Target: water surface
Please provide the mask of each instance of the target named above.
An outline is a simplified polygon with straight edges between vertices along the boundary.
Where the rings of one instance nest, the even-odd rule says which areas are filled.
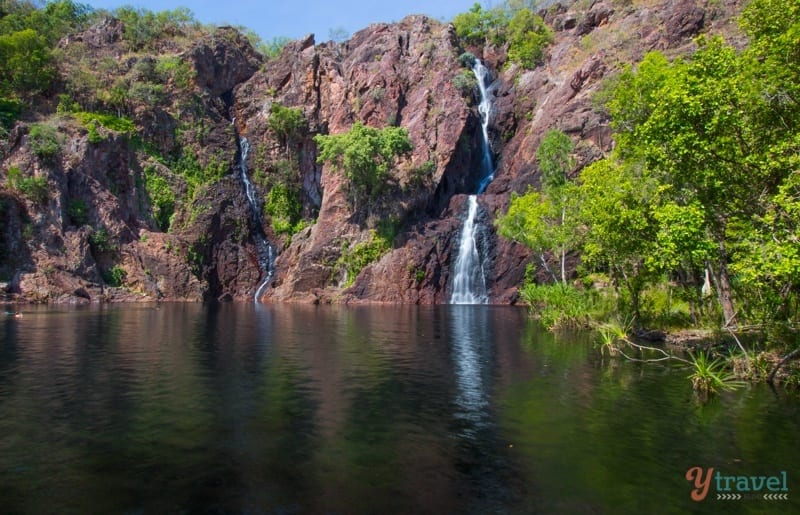
[[[800,402],[795,394],[752,386],[701,406],[693,397],[685,368],[604,361],[587,334],[557,337],[543,331],[520,309],[488,306],[370,307],[215,305],[174,305],[69,309],[27,309],[23,319],[0,319],[0,513],[623,513],[798,513]],[[716,501],[713,491],[703,503],[692,502],[685,472],[692,466],[712,467],[729,475],[775,475],[785,470],[789,479],[790,501]]]

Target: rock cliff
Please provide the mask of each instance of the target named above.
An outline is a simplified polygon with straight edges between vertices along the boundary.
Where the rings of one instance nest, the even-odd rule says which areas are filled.
[[[732,17],[741,8],[738,1],[658,0],[644,3],[601,2],[554,5],[540,13],[556,35],[542,65],[527,71],[507,62],[507,47],[469,48],[457,38],[453,26],[415,15],[393,24],[374,24],[341,43],[316,43],[313,36],[289,43],[277,58],[265,60],[236,29],[224,27],[192,38],[188,33],[164,40],[154,49],[132,51],[120,21],[109,18],[61,41],[63,83],[11,129],[0,147],[0,284],[10,299],[40,302],[77,302],[160,299],[178,300],[251,299],[260,282],[271,273],[262,301],[446,303],[466,196],[474,191],[481,157],[480,130],[475,95],[456,87],[455,78],[463,69],[458,56],[470,50],[494,70],[491,145],[497,164],[496,178],[479,198],[483,225],[488,228],[488,287],[492,302],[513,303],[531,256],[525,248],[496,236],[492,221],[508,207],[510,195],[538,185],[537,144],[550,128],[560,128],[576,142],[576,172],[614,147],[606,116],[591,100],[604,79],[653,48],[677,55],[693,51],[692,37],[704,32],[722,32],[736,38]],[[341,134],[358,121],[373,127],[399,126],[407,129],[414,150],[393,168],[385,194],[367,204],[353,206],[343,174],[317,161],[316,134]],[[291,231],[277,223],[268,201],[277,185],[288,186],[299,206]],[[369,243],[379,233],[389,241],[386,253],[348,277],[347,260],[359,245]],[[132,131],[93,121],[78,113],[111,107],[134,124]],[[246,168],[257,192],[257,217],[246,197],[240,177],[240,137],[249,141]],[[75,86],[79,77],[88,77],[111,90],[124,85],[127,96],[118,103]],[[277,109],[297,109],[303,123],[282,132],[273,120]],[[255,242],[263,234],[277,252],[273,270],[266,270]],[[54,127],[58,151],[47,155],[39,146],[40,126]],[[81,108],[63,109],[64,97],[71,97]],[[30,191],[37,181],[47,186],[40,194]]]

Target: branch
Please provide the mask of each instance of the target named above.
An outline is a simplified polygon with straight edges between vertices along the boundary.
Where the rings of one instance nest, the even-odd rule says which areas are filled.
[[[766,381],[771,384],[773,383],[776,375],[780,368],[787,362],[800,356],[800,347],[799,347],[788,354],[781,359],[775,367],[770,373]]]
[[[660,361],[668,359],[674,359],[681,362],[691,365],[693,363],[689,361],[671,354],[662,349],[655,347],[646,346],[637,344],[627,338],[622,338],[622,340],[631,346],[641,351],[647,350],[654,351],[660,353],[665,357],[661,358],[648,360],[651,361]]]
[[[733,330],[728,327],[727,329],[736,342],[743,353],[748,368],[748,372],[752,375],[752,367],[750,362],[750,358],[747,352],[742,344],[736,335]],[[735,319],[735,314],[734,317]]]

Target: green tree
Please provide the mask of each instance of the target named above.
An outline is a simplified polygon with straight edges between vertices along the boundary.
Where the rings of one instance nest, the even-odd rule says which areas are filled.
[[[544,194],[549,198],[552,211],[547,221],[550,228],[549,235],[549,245],[554,251],[559,261],[560,274],[562,283],[566,285],[566,255],[568,251],[573,250],[576,242],[574,220],[574,202],[570,205],[570,199],[575,195],[574,188],[568,182],[568,174],[574,165],[574,161],[571,156],[574,146],[570,138],[562,132],[552,128],[544,137],[537,151],[537,156],[542,174],[542,185]]]
[[[501,7],[485,10],[476,2],[467,12],[456,15],[452,21],[457,35],[471,45],[481,45],[487,40],[495,44],[503,44],[506,39],[505,30],[510,19],[509,12]]]
[[[277,102],[271,104],[270,112],[270,116],[267,123],[270,130],[278,136],[285,147],[285,151],[288,157],[290,150],[290,142],[294,139],[298,138],[307,125],[306,119],[300,107],[294,108],[286,107]]]
[[[544,56],[544,49],[553,39],[552,31],[547,26],[542,18],[528,9],[518,9],[510,21],[507,28],[509,46],[508,53],[509,60],[520,64],[523,68],[531,69],[540,64]]]
[[[33,29],[27,29],[6,35],[0,35],[0,94],[7,95],[12,92],[22,96],[30,96],[48,89],[55,75],[55,71],[49,46],[45,38]]]
[[[608,272],[616,289],[622,289],[623,309],[640,318],[641,295],[647,285],[658,277],[660,270],[647,261],[646,257],[656,252],[655,236],[658,232],[658,224],[653,214],[654,206],[658,204],[659,184],[641,163],[620,161],[613,157],[594,163],[583,170],[580,177],[580,219],[584,234],[582,259],[585,267]]]
[[[578,248],[580,237],[577,223],[578,205],[577,188],[568,179],[568,174],[574,165],[571,155],[573,148],[572,140],[565,134],[553,128],[546,134],[537,151],[542,184],[541,193],[531,189],[523,196],[513,195],[507,214],[498,220],[498,228],[501,235],[522,243],[531,248],[539,256],[540,262],[556,283],[560,280],[547,264],[545,254],[549,252],[555,257],[559,266],[561,283],[565,285],[567,281],[566,266],[567,253]]]
[[[410,153],[412,147],[407,130],[400,127],[388,127],[381,129],[369,127],[357,121],[348,132],[334,135],[318,135],[314,138],[319,148],[318,163],[330,162],[334,169],[343,173],[348,180],[351,196],[355,203],[362,199],[374,198],[383,191],[391,168],[399,157]]]

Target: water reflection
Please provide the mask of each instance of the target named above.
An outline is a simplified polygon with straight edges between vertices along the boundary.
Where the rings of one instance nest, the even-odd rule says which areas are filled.
[[[248,303],[211,306],[183,305],[67,310],[31,309],[22,320],[7,320],[0,331],[0,511],[13,513],[86,512],[119,513],[573,513],[643,513],[657,506],[665,514],[702,509],[690,503],[684,472],[691,465],[713,466],[736,474],[771,474],[786,468],[795,482],[793,465],[800,457],[792,436],[800,432],[800,405],[795,396],[768,396],[763,388],[727,394],[706,408],[693,403],[683,370],[618,363],[608,366],[580,335],[559,341],[530,322],[521,310],[483,306],[396,307],[274,306]],[[732,512],[764,512],[764,504],[725,506]],[[800,508],[795,500],[768,508]]]
[[[494,343],[487,309],[481,306],[465,305],[450,305],[450,314],[454,370],[458,391],[455,402],[458,407],[456,416],[469,422],[462,430],[466,437],[475,438],[479,429],[485,426],[489,418],[489,382],[491,374],[491,354]]]

